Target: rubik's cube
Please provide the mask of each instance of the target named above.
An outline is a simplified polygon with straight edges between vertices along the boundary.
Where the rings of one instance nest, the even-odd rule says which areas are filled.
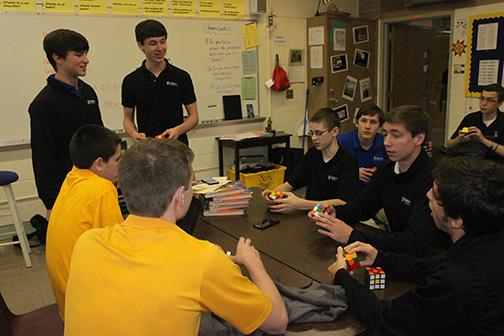
[[[329,205],[321,203],[318,203],[308,214],[308,215],[310,218],[314,216],[314,215],[318,215],[320,213],[326,213],[328,212],[330,208]]]
[[[366,278],[365,285],[371,290],[380,289],[384,289],[385,287],[385,283],[386,275],[384,271],[383,271],[381,267],[366,267],[366,275],[365,273]]]
[[[273,201],[284,198],[286,196],[280,191],[274,190],[276,191],[272,191],[267,197]]]
[[[377,168],[376,166],[374,167],[372,167],[371,170],[373,173],[376,172]]]
[[[345,257],[348,267],[348,271],[350,272],[361,266],[360,264],[360,260],[357,255],[356,253],[351,253],[343,255]]]

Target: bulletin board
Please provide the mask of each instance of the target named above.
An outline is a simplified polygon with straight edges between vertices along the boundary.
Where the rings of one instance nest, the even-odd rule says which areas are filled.
[[[478,97],[483,86],[494,83],[504,84],[504,13],[493,13],[469,17],[468,40],[468,55],[466,63],[466,96],[471,97]]]

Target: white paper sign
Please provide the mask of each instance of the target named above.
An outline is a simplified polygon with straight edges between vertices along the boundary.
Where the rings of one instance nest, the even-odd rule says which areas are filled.
[[[313,69],[322,69],[323,67],[323,46],[316,46],[314,47],[310,47],[310,68]]]
[[[323,45],[324,43],[324,27],[322,26],[319,26],[315,27],[310,27],[308,33],[308,42],[310,46],[313,45]]]
[[[499,60],[483,60],[479,63],[478,86],[490,85],[489,84],[497,83],[498,75]]]
[[[477,50],[493,50],[497,48],[498,23],[490,23],[488,24],[482,24],[478,26],[477,45]]]

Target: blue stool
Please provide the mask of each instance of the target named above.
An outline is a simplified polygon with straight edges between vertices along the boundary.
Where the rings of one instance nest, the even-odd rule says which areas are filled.
[[[24,228],[21,222],[14,195],[12,190],[11,183],[17,181],[19,177],[15,172],[7,171],[0,171],[0,184],[4,189],[5,194],[14,222],[14,224],[18,240],[10,242],[4,243],[0,243],[0,246],[16,244],[20,244],[23,255],[26,265],[28,268],[32,266],[29,254],[31,252]],[[14,232],[3,234],[8,236]]]

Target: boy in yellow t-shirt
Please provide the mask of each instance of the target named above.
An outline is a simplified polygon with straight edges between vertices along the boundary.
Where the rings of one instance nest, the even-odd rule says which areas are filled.
[[[61,317],[64,318],[65,293],[73,248],[75,243],[82,233],[92,228],[99,228],[119,223],[123,220],[119,207],[117,190],[114,184],[117,179],[117,170],[119,161],[121,157],[120,138],[113,132],[101,126],[95,125],[85,125],[76,131],[71,140],[69,149],[74,168],[67,174],[53,208],[48,227],[46,246],[46,261],[49,274]]]
[[[201,312],[210,311],[227,321],[243,333],[249,334],[258,329],[270,334],[284,333],[287,323],[287,313],[280,294],[265,270],[257,250],[251,244],[251,240],[241,237],[237,245],[236,254],[229,258],[221,249],[207,241],[197,240],[178,227],[175,222],[187,213],[192,197],[191,181],[193,153],[186,145],[174,139],[150,139],[135,143],[124,155],[118,170],[119,181],[130,215],[123,223],[100,229],[93,229],[83,234],[75,245],[67,289],[65,318],[65,335],[161,335],[194,336],[198,334]],[[238,265],[243,265],[247,270],[252,281],[242,275]]]

